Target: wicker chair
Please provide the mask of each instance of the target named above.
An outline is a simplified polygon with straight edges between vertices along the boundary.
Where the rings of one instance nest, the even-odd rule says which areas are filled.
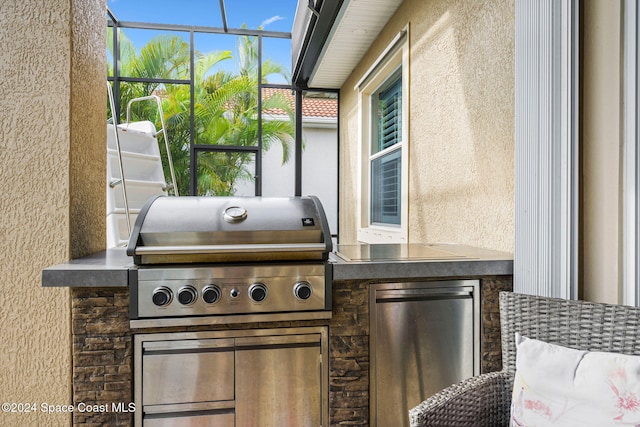
[[[514,337],[516,332],[528,337],[582,350],[613,352],[640,356],[640,308],[565,300],[502,292],[500,296],[503,371],[480,375],[451,386],[428,399],[409,411],[410,423],[412,427],[424,426],[437,427],[443,426],[458,427],[468,426],[479,427],[509,426],[512,389],[515,367],[516,350]]]

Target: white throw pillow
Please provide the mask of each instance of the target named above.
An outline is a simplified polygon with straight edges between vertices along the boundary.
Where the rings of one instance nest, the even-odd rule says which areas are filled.
[[[516,333],[516,372],[512,398],[510,427],[539,427],[548,426],[579,427],[640,426],[640,357],[613,353],[580,351],[521,336]]]

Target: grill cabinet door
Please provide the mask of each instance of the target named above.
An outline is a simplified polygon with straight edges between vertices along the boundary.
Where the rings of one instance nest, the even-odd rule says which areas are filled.
[[[322,426],[322,414],[321,335],[317,334],[236,338],[236,426],[287,427]]]

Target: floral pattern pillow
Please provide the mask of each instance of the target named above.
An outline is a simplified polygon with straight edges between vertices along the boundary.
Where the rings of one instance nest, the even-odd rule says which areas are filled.
[[[640,357],[613,353],[580,351],[521,336],[516,333],[516,370],[511,409],[511,427],[537,427],[550,426],[577,427],[640,426]]]

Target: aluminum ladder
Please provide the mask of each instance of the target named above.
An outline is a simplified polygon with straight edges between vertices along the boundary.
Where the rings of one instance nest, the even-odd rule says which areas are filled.
[[[109,101],[112,113],[112,117],[107,123],[107,247],[126,246],[132,230],[132,223],[142,207],[151,196],[168,195],[170,190],[175,197],[179,195],[160,97],[153,95],[132,99],[127,106],[126,122],[119,125],[113,115],[115,105],[111,85],[107,82]],[[131,121],[131,105],[137,102],[155,101],[162,128],[157,131],[151,121]],[[163,135],[171,179],[170,185],[166,181],[157,137],[159,133]]]

